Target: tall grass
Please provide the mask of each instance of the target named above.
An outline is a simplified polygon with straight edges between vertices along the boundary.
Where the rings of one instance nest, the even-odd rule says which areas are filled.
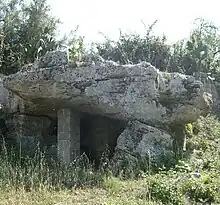
[[[27,155],[27,153],[18,148],[7,149],[4,142],[3,143],[0,148],[0,189],[12,188],[17,189],[23,189],[27,191],[43,189],[54,190],[62,190],[68,188],[81,187],[102,186],[105,179],[111,176],[115,176],[121,179],[132,179],[139,177],[142,172],[142,170],[138,161],[130,161],[129,158],[121,161],[111,160],[108,157],[108,150],[104,151],[98,167],[96,163],[91,162],[87,156],[83,154],[77,158],[69,165],[64,165],[53,159],[52,158],[48,159],[47,155],[39,149],[36,150],[33,155]]]
[[[219,187],[220,179],[220,172],[219,168],[220,160],[219,144],[220,134],[220,125],[219,120],[211,116],[207,116],[206,118],[202,118],[192,125],[193,129],[191,134],[188,138],[187,148],[189,153],[183,158],[172,168],[162,168],[156,172],[150,156],[146,159],[139,160],[128,156],[122,156],[116,160],[109,160],[107,151],[103,154],[98,167],[95,163],[91,163],[87,156],[83,154],[66,167],[57,161],[52,159],[48,159],[45,154],[38,148],[32,157],[26,155],[19,149],[7,149],[3,142],[0,154],[0,191],[4,190],[24,190],[25,192],[32,191],[46,190],[51,191],[59,191],[71,188],[84,187],[96,187],[110,191],[111,194],[119,193],[121,189],[121,182],[126,186],[134,179],[140,179],[132,182],[143,183],[143,193],[140,194],[148,201],[152,200],[158,203],[169,204],[186,204],[185,199],[190,200],[190,204],[197,202],[212,202],[220,204],[220,191]],[[168,156],[166,160],[162,159],[164,163],[169,165],[172,157]]]
[[[3,143],[0,155],[0,189],[11,188],[20,189],[24,189],[28,191],[44,188],[51,190],[58,190],[68,188],[83,186],[90,186],[99,185],[103,180],[104,174],[100,170],[96,170],[94,164],[90,163],[86,155],[83,155],[74,160],[72,163],[67,166],[63,165],[57,161],[51,159],[47,159],[44,154],[38,148],[35,153],[34,156],[30,157],[26,155],[23,155],[21,151],[14,149],[7,150],[5,145]]]

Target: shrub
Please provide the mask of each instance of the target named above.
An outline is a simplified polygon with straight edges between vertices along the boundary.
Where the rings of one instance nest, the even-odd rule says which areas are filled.
[[[191,164],[192,168],[196,169],[209,170],[219,170],[220,166],[220,123],[218,120],[218,118],[212,115],[210,115],[206,117],[202,117],[197,120],[197,122],[193,123],[193,133],[189,138],[187,142],[187,147],[190,154],[187,159],[189,164]]]
[[[219,190],[217,182],[217,178],[214,178],[210,175],[205,175],[199,178],[189,179],[183,184],[182,190],[183,188],[183,193],[193,202],[208,203],[219,202],[218,200]]]
[[[174,177],[178,177],[176,175],[172,177],[166,175],[161,173],[154,176],[149,179],[149,189],[150,195],[153,200],[161,202],[164,204],[180,205],[184,205],[184,196],[181,192],[181,188],[182,187],[178,186],[177,180],[174,180]]]

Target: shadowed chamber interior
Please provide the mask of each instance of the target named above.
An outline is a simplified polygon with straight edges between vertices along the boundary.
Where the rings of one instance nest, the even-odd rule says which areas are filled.
[[[116,120],[101,116],[88,114],[86,113],[81,113],[80,126],[80,154],[84,153],[88,156],[89,160],[98,162],[102,156],[103,152],[108,151],[108,157],[112,157],[117,141],[118,136],[122,133],[126,126],[126,122],[121,122],[123,121]],[[47,147],[47,153],[51,156],[57,155],[57,125],[58,121],[55,117],[51,122],[48,132],[43,138],[43,145]]]
[[[80,134],[81,154],[85,153],[89,158],[92,161],[96,160],[94,161],[98,162],[102,156],[103,152],[107,151],[108,149],[109,157],[111,157],[114,152],[114,149],[116,145],[118,136],[122,133],[125,128],[125,122],[120,122],[122,121],[110,119],[102,116],[92,115],[85,113],[83,113],[81,118],[80,125]]]

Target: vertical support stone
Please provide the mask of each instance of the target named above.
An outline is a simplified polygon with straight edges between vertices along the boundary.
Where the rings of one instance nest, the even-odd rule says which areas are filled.
[[[170,126],[171,130],[174,135],[174,139],[173,143],[174,149],[176,153],[182,154],[183,151],[186,151],[184,150],[186,145],[185,144],[186,139],[185,126],[183,125],[176,125],[174,126]]]
[[[58,145],[58,156],[59,160],[65,164],[69,164],[73,159],[80,155],[80,117],[79,112],[69,109],[60,109],[57,114],[58,116],[58,133],[57,137]]]
[[[29,115],[25,114],[27,106],[23,100],[18,98],[17,102],[17,106],[14,106],[13,111],[17,113],[15,114],[11,114],[10,118],[8,118],[6,123],[9,130],[7,137],[17,143],[20,147],[22,152],[29,154],[30,154],[34,153],[39,146],[40,146],[44,136],[43,136],[46,132],[51,122],[52,121],[48,118],[43,116],[38,116],[29,114]]]
[[[17,139],[22,149],[27,151],[29,153],[35,152],[37,148],[40,148],[44,139],[44,132],[45,134],[51,122],[49,118],[40,116],[33,116],[23,115],[19,115],[18,114],[16,123],[17,125],[17,129],[18,137]]]

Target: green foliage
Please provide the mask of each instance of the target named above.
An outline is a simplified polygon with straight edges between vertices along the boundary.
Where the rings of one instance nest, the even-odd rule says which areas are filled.
[[[27,61],[24,63],[32,62],[38,57],[43,55],[48,51],[54,50],[58,45],[55,39],[57,24],[60,23],[58,19],[49,15],[50,9],[50,8],[47,4],[47,0],[32,0],[32,2],[28,5],[22,5],[24,6],[22,10],[23,14],[23,19],[26,19],[23,24],[22,27],[22,31],[23,31],[20,38],[24,41],[19,42],[22,44],[24,54],[23,58]]]
[[[197,122],[193,123],[193,135],[190,135],[187,141],[187,148],[189,157],[188,162],[193,169],[202,170],[207,170],[211,171],[211,170],[215,171],[220,169],[220,123],[217,117],[210,115],[209,116],[198,119]]]
[[[96,45],[98,50],[98,54],[107,60],[112,60],[119,63],[124,64],[130,64],[128,63],[135,64],[140,62],[145,61],[149,62],[158,68],[165,71],[168,66],[169,62],[169,57],[170,53],[169,52],[170,46],[166,44],[166,37],[160,37],[152,35],[153,26],[157,23],[155,21],[146,31],[144,36],[137,34],[132,33],[128,34],[120,32],[120,36],[118,41],[114,41],[106,37],[106,41],[104,43],[100,43]]]
[[[169,45],[166,40],[166,36],[160,37],[153,34],[154,27],[157,21],[148,27],[144,35],[140,35],[135,33],[126,33],[120,32],[120,36],[118,40],[114,41],[106,37],[106,41],[103,43],[92,44],[96,46],[97,51],[91,51],[93,55],[98,55],[107,60],[112,60],[124,64],[134,64],[143,61],[149,62],[162,71],[175,72],[179,72],[188,74],[192,74],[197,71],[210,73],[218,79],[219,77],[219,63],[220,39],[219,29],[212,23],[201,19],[197,19],[198,24],[191,32],[188,39],[179,41],[174,44]],[[47,52],[58,48],[63,42],[67,43],[69,50],[70,63],[72,67],[78,67],[84,60],[85,53],[84,41],[84,37],[76,35],[78,28],[67,37],[65,37],[59,41],[56,40],[56,29],[60,21],[54,17],[50,15],[50,8],[47,4],[46,0],[33,0],[28,3],[22,0],[1,0],[0,5],[1,12],[0,17],[0,73],[9,74],[16,72],[25,64],[32,62],[37,58],[43,55]]]
[[[184,205],[184,198],[179,186],[178,187],[177,181],[173,181],[174,177],[167,177],[167,175],[162,173],[157,175],[156,175],[149,179],[149,189],[150,195],[153,200],[161,202],[164,204],[171,205],[171,204],[176,205]]]
[[[54,50],[59,44],[59,42],[55,40],[56,30],[59,20],[49,15],[50,9],[45,0],[33,0],[29,2],[21,0],[2,0],[0,3],[0,11],[1,9],[0,18],[0,57],[1,55],[0,64],[0,72],[6,74],[10,74],[15,72],[19,70],[24,64],[32,62],[40,56],[44,55],[47,51]]]
[[[185,125],[185,131],[189,134],[193,134],[193,127],[192,123],[189,123]]]
[[[121,185],[119,180],[118,179],[113,177],[108,177],[110,178],[105,178],[104,182],[103,183],[103,187],[109,191],[107,192],[110,192],[112,194],[119,193],[120,191],[120,187],[121,189],[120,185]]]
[[[203,204],[206,203],[213,203],[220,204],[220,199],[219,184],[220,176],[219,172],[220,168],[220,123],[217,117],[211,115],[199,118],[195,123],[186,124],[185,129],[188,135],[187,144],[187,154],[176,164],[175,168],[168,171],[164,171],[146,178],[149,184],[148,188],[153,199],[164,204],[186,204],[186,200],[188,204],[199,203]]]
[[[189,172],[188,174],[174,171],[175,170],[171,170],[167,172],[162,172],[158,174],[150,176],[146,179],[148,184],[148,189],[150,193],[151,198],[156,201],[161,202],[164,204],[178,204],[176,205],[186,204],[186,200],[190,204],[195,203],[193,202],[200,203],[219,203],[220,197],[219,189],[218,185],[220,177],[218,173],[211,173],[207,172],[201,173],[201,176],[195,177],[193,172]]]
[[[199,151],[206,152],[213,152],[218,153],[220,149],[219,145],[220,141],[220,123],[217,117],[213,116],[214,115],[210,115],[206,117],[200,117],[193,125],[193,129],[194,133],[193,137],[188,140],[189,149],[191,147]]]
[[[191,201],[196,202],[205,203],[203,202],[210,203],[217,202],[219,197],[218,188],[218,179],[211,176],[211,174],[207,174],[209,175],[205,175],[200,178],[196,179],[189,179],[185,181],[182,187],[182,190]]]
[[[97,44],[98,54],[104,58],[104,59],[111,60],[124,64],[135,64],[144,61],[150,62],[154,66],[162,71],[177,72],[188,74],[192,74],[196,72],[201,72],[210,73],[217,78],[218,78],[220,63],[219,57],[220,45],[220,35],[219,28],[215,26],[212,22],[205,21],[204,19],[195,19],[195,28],[192,30],[187,39],[181,40],[171,45],[166,42],[166,36],[161,37],[153,35],[153,29],[157,22],[155,22],[147,28],[145,33],[143,36],[133,33],[128,34],[120,32],[120,37],[116,42],[106,37],[106,42]]]
[[[186,40],[181,40],[171,45],[167,44],[166,36],[159,37],[152,33],[157,21],[148,27],[144,35],[140,35],[135,33],[126,33],[120,32],[120,36],[118,40],[114,41],[106,37],[106,42],[95,44],[97,51],[94,55],[98,55],[107,60],[112,60],[124,64],[130,63],[133,64],[143,61],[149,62],[162,71],[175,72],[179,72],[189,74],[196,72],[209,72],[218,79],[219,77],[219,67],[220,63],[219,59],[220,43],[220,39],[219,28],[215,26],[212,22],[205,21],[204,19],[196,19],[196,26],[191,32],[189,36]],[[32,62],[37,58],[43,55],[48,51],[56,49],[65,41],[69,47],[69,55],[72,66],[77,67],[80,63],[84,61],[85,50],[84,43],[84,37],[76,35],[78,28],[67,37],[65,37],[59,41],[56,40],[56,29],[60,21],[54,17],[50,15],[50,8],[47,4],[46,0],[33,0],[28,3],[22,0],[0,0],[0,7],[1,10],[0,17],[0,73],[9,74],[16,72],[25,64]]]
[[[184,60],[186,72],[187,74],[191,74],[194,72],[203,72],[207,73],[210,72],[214,74],[216,73],[218,68],[220,64],[219,58],[220,44],[219,42],[220,38],[219,28],[218,28],[211,22],[209,22],[199,18],[200,19],[196,19],[195,24],[196,22],[196,29],[192,30],[189,38],[186,43],[186,48],[185,46],[186,51],[184,56]]]
[[[71,67],[77,67],[83,60],[83,54],[85,53],[84,42],[84,37],[80,36],[77,35],[78,30],[78,26],[75,30],[70,33],[70,38],[69,36],[68,42],[69,48],[68,48],[70,64]]]

